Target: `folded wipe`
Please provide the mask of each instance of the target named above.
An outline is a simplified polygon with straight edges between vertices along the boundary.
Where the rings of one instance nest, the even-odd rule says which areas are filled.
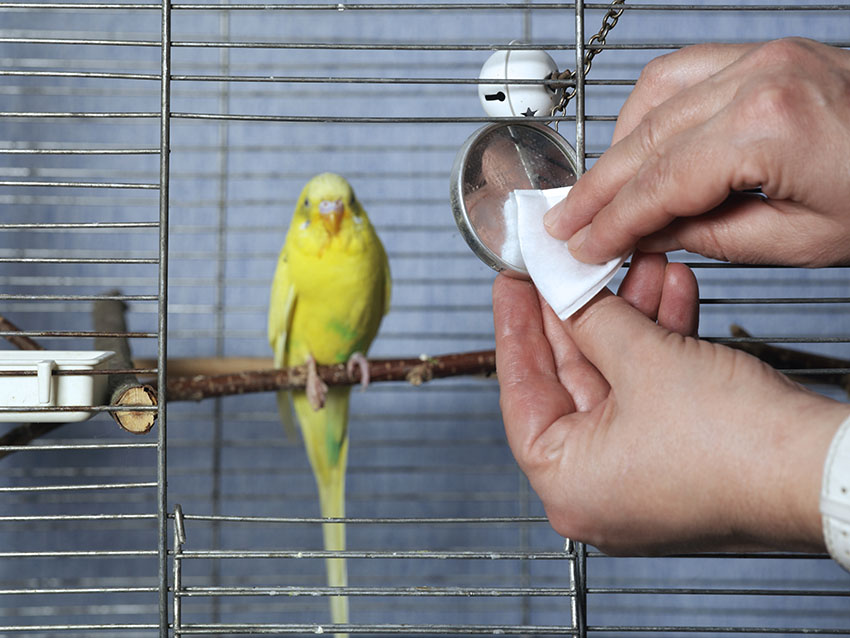
[[[519,248],[525,267],[534,283],[544,298],[563,321],[584,305],[611,280],[624,261],[625,257],[616,258],[604,264],[596,265],[582,263],[573,257],[564,241],[553,238],[546,230],[543,223],[543,216],[551,207],[565,198],[571,187],[540,190],[516,190],[511,193],[505,205],[506,228],[510,228],[515,218]]]

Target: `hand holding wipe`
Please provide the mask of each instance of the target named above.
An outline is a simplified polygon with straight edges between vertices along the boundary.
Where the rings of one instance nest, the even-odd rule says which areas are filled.
[[[625,256],[615,258],[603,264],[588,264],[580,262],[571,255],[567,243],[550,236],[543,224],[543,217],[550,208],[565,198],[572,186],[542,190],[513,190],[504,206],[506,219],[515,218],[520,250],[525,266],[536,287],[561,320],[565,320],[589,301],[610,281],[625,261]]]

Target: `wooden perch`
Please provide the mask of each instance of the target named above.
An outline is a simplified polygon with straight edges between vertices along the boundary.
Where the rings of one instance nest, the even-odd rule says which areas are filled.
[[[110,406],[157,406],[157,393],[151,386],[142,384],[135,375],[126,372],[108,376],[107,391]],[[104,298],[94,302],[92,312],[93,328],[96,333],[122,334],[127,332],[125,317],[127,306],[122,300]],[[110,350],[116,353],[106,364],[106,369],[125,370],[132,368],[132,361],[128,339],[124,337],[103,337],[99,336],[94,339],[94,350]],[[134,434],[145,434],[152,428],[156,419],[156,413],[152,411],[115,411],[111,413],[116,422],[124,429]],[[120,296],[120,291],[110,291],[104,296],[109,297]]]
[[[287,369],[246,371],[210,376],[202,375],[170,378],[167,383],[166,396],[169,401],[200,400],[213,397],[298,388],[303,388],[307,377],[306,365]],[[465,375],[488,375],[495,372],[495,354],[493,350],[428,357],[369,361],[370,378],[372,382],[391,381],[406,381],[416,386],[436,378]],[[354,374],[349,377],[344,364],[317,367],[319,375],[327,385],[353,385],[360,381],[360,371],[356,367]]]
[[[167,385],[167,397],[169,401],[199,400],[215,397],[286,389],[303,388],[306,378],[306,366],[280,370],[246,370],[243,366],[270,363],[270,358],[200,359],[181,359],[169,364],[169,372],[180,370],[181,376],[170,376]],[[412,359],[371,360],[369,364],[371,381],[406,381],[418,385],[434,378],[465,375],[489,375],[495,372],[495,352],[489,350]],[[793,375],[792,370],[822,370],[850,368],[850,361],[759,343],[732,343],[728,346],[751,353],[774,367],[789,371],[789,375],[804,383],[816,380],[821,383],[835,385],[850,393],[850,375],[826,372],[815,375]],[[350,385],[360,381],[359,369],[349,378],[344,365],[318,366],[319,375],[327,385]],[[733,337],[750,338],[749,334],[737,325],[730,328]],[[229,370],[221,374],[207,375],[202,372],[210,369]],[[153,367],[151,362],[141,361],[136,364],[145,367]]]
[[[285,389],[303,388],[306,380],[306,366],[284,369],[245,369],[246,366],[270,365],[270,358],[224,358],[181,359],[170,362],[166,393],[169,401],[197,401],[208,398]],[[467,375],[492,375],[495,371],[495,351],[488,350],[428,357],[374,360],[368,362],[372,382],[403,381],[416,385],[438,378]],[[817,380],[850,390],[850,374],[828,371],[850,369],[850,361],[754,342],[728,344],[754,355],[776,368],[785,369],[792,377],[794,370],[818,370]],[[114,405],[157,405],[157,393],[153,387],[142,385],[134,375],[124,372],[109,376]],[[103,299],[95,302],[95,331],[114,333],[126,333],[124,317],[126,306],[120,301]],[[56,424],[28,424],[16,428],[0,438],[0,446],[22,446],[62,425]],[[110,337],[96,340],[96,348],[114,350],[117,354],[110,369],[134,369],[126,339]],[[344,364],[317,367],[319,375],[327,385],[353,385],[360,381],[359,368],[349,377]],[[149,412],[133,413],[123,412],[121,416],[136,415],[123,422],[117,413],[113,416],[128,431],[147,432],[153,424],[155,416]],[[732,335],[737,338],[751,338],[747,332],[738,326],[731,326]],[[135,369],[155,367],[155,362],[140,360],[135,363]],[[18,329],[6,321],[0,324],[10,331]],[[798,375],[799,380],[811,382],[814,377]],[[0,458],[11,453],[0,451]],[[210,375],[210,369],[221,373]]]
[[[185,358],[170,358],[167,363],[167,373],[169,377],[211,376],[272,369],[274,366],[272,357],[187,357]],[[134,360],[133,369],[143,369],[147,370],[157,368],[158,363],[156,359],[149,359],[143,358]]]

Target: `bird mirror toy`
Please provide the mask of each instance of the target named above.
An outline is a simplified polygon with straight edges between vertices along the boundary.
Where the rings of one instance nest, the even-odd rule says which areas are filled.
[[[476,131],[460,148],[452,169],[450,194],[455,220],[465,241],[481,260],[495,270],[523,278],[529,277],[520,249],[516,217],[505,206],[514,190],[548,189],[573,185],[577,178],[576,153],[567,141],[551,128],[539,122],[494,122]],[[564,90],[546,81],[558,76],[557,64],[546,52],[532,49],[512,48],[494,52],[483,64],[479,77],[478,93],[482,108],[490,117],[547,116],[554,114],[564,96]]]
[[[577,179],[576,155],[569,143],[555,131],[547,126],[535,122],[517,123],[491,123],[477,131],[463,144],[456,157],[451,175],[450,195],[455,221],[465,241],[476,255],[494,270],[525,279],[529,276],[520,252],[516,220],[505,208],[513,190],[532,189],[548,189],[573,185]]]

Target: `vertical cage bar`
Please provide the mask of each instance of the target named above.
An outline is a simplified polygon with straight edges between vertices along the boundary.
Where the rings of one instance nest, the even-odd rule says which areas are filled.
[[[584,172],[586,159],[585,136],[585,103],[584,99],[585,81],[585,64],[584,27],[584,0],[575,0],[575,28],[576,64],[575,76],[576,92],[573,100],[576,116],[576,137],[577,167],[579,176]]]
[[[173,559],[173,587],[174,591],[173,600],[173,636],[176,638],[183,633],[181,631],[182,619],[182,600],[179,594],[180,589],[182,586],[182,564],[181,551],[179,545],[175,549]]]
[[[167,402],[163,390],[166,386],[167,360],[167,294],[169,211],[170,147],[170,89],[171,4],[169,0],[162,0],[161,11],[161,53],[160,126],[159,227],[158,309],[157,378],[160,391],[158,399],[157,484],[158,510],[157,514],[158,532],[159,634],[161,638],[168,638],[168,567],[167,470],[166,422]]]
[[[229,160],[229,123],[220,121],[218,128],[218,213],[216,247],[215,322],[215,356],[223,358],[225,351],[224,347],[227,243],[227,211]],[[223,423],[223,406],[221,398],[215,398],[213,406],[212,487],[212,511],[214,516],[221,514],[222,487]],[[230,96],[230,82],[222,82],[219,88],[219,104],[220,112],[225,113],[229,112]],[[230,12],[224,10],[219,17],[219,35],[224,42],[230,40]],[[231,75],[229,48],[222,48],[219,54],[219,64],[222,75],[227,77]],[[221,527],[216,522],[211,528],[213,549],[220,549]],[[219,585],[221,580],[220,565],[218,561],[214,561],[211,567],[211,578],[214,585]],[[220,622],[220,599],[215,597],[212,601],[213,610],[212,617],[214,623]]]
[[[181,595],[182,589],[182,556],[183,546],[185,542],[185,525],[181,506],[179,504],[175,506],[174,517],[174,547],[175,545],[173,560],[173,636],[176,638],[182,634],[182,599]]]
[[[520,514],[521,518],[530,516],[530,506],[531,500],[530,485],[526,477],[522,472],[518,472],[518,483]],[[520,547],[521,551],[526,552],[531,551],[530,527],[530,523],[522,523],[520,529]],[[532,582],[530,561],[525,560],[521,561],[520,582],[521,586],[526,587],[530,587]],[[523,598],[522,613],[522,623],[525,625],[530,625],[532,616],[531,603],[531,599],[527,596]]]
[[[530,497],[530,486],[524,473],[518,472],[518,484],[520,515],[524,517],[529,515]],[[525,0],[526,7],[523,11],[523,43],[532,44],[532,22],[534,10],[530,0]],[[531,545],[529,524],[523,523],[520,527],[520,547],[522,551],[529,551]],[[531,567],[528,561],[520,561],[520,581],[523,588],[531,585]],[[531,598],[527,596],[522,599],[522,625],[530,625],[532,616]],[[530,634],[523,634],[523,638],[530,638]]]
[[[587,632],[587,573],[586,569],[587,563],[587,551],[585,543],[576,543],[574,547],[575,551],[575,557],[571,564],[576,574],[575,585],[575,594],[577,603],[576,608],[576,614],[577,636],[580,638],[586,638]]]
[[[584,173],[586,158],[585,117],[585,57],[584,34],[584,0],[575,0],[575,27],[576,67],[575,74],[576,92],[574,98],[574,104],[576,116],[576,164],[579,176]],[[574,559],[570,562],[571,578],[575,591],[573,614],[573,621],[576,631],[576,635],[580,638],[585,638],[587,630],[586,595],[587,586],[586,579],[586,547],[584,543],[574,543],[572,548],[575,552]]]

